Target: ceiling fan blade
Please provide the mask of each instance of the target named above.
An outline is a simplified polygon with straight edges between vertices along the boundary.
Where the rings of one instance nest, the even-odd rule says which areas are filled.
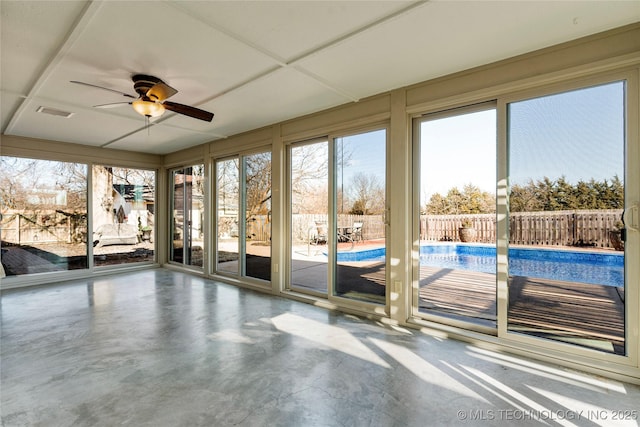
[[[146,96],[153,100],[162,101],[176,94],[178,91],[170,86],[163,82],[158,82],[147,91]]]
[[[116,103],[111,103],[107,104],[95,105],[92,107],[97,108],[110,108],[119,107],[125,105],[130,105],[133,103],[131,102],[120,102]]]
[[[69,81],[72,83],[79,84],[91,87],[100,89],[105,90],[119,94],[123,96],[135,99],[139,98],[138,97],[122,92],[112,89],[92,84],[78,81]]]
[[[165,101],[163,104],[166,109],[174,112],[194,118],[209,122],[212,121],[214,114],[194,107],[176,103]]]

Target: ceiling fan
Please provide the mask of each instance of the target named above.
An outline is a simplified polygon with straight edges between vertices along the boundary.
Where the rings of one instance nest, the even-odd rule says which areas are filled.
[[[132,95],[112,89],[88,83],[77,81],[70,82],[110,91],[135,100],[128,102],[121,102],[108,104],[96,105],[93,107],[100,108],[107,108],[116,107],[124,105],[132,105],[133,109],[140,114],[148,118],[161,116],[167,110],[180,114],[201,120],[210,122],[213,118],[214,114],[210,112],[186,105],[168,101],[165,100],[179,92],[160,79],[149,75],[137,74],[132,76],[132,80],[134,84],[134,89],[139,96]]]

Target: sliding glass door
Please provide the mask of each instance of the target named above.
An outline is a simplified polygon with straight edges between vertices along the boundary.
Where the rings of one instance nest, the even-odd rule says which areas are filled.
[[[290,146],[288,152],[289,174],[289,235],[290,241],[289,264],[289,288],[293,290],[326,296],[328,291],[328,277],[329,237],[328,233],[329,213],[329,144],[327,140],[319,140]]]
[[[244,268],[243,275],[268,281],[271,277],[271,152],[262,152],[243,156],[243,194],[244,228],[243,248]]]
[[[239,157],[216,161],[216,174],[215,178],[216,188],[216,228],[217,235],[216,242],[217,246],[216,271],[235,274],[239,274],[239,264],[238,259],[240,251],[239,241],[240,183],[240,164]]]
[[[292,144],[288,149],[289,229],[290,245],[288,279],[288,289],[330,298],[335,297],[380,304],[386,304],[386,153],[387,141],[386,130],[381,130]]]
[[[629,231],[623,222],[625,209],[630,207],[626,197],[625,162],[625,81],[615,82],[508,103],[509,233],[509,271],[508,332],[538,337],[620,355],[627,354],[627,338],[625,298],[628,293],[625,268],[627,246],[625,238]]]
[[[415,157],[420,172],[418,213],[419,253],[418,283],[414,300],[418,313],[423,316],[433,315],[467,321],[495,328],[497,319],[496,288],[496,152],[497,142],[496,111],[494,102],[437,114],[426,115],[416,120],[415,127],[416,136]]]
[[[259,279],[267,281],[271,280],[271,151],[263,151],[215,161],[216,221],[216,272]]]
[[[333,244],[336,255],[335,296],[382,304],[386,304],[386,130],[379,130],[334,139],[335,155],[335,178],[336,197]]]
[[[204,164],[199,164],[172,171],[172,188],[171,233],[169,257],[170,261],[202,268],[203,260],[204,234],[203,230],[204,210]]]
[[[640,180],[637,172],[639,158],[638,147],[629,141],[628,110],[637,112],[637,100],[627,97],[626,88],[636,80],[628,80],[592,80],[593,84],[543,91],[533,91],[492,102],[425,115],[414,119],[415,214],[415,254],[412,313],[419,318],[493,334],[510,341],[619,362],[619,356],[637,357],[637,341],[630,326],[640,323],[639,314],[628,309],[626,301],[637,300],[639,293],[638,205]]]

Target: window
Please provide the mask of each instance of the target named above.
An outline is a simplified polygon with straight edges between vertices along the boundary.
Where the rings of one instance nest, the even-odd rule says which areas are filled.
[[[5,275],[12,276],[82,269],[88,268],[87,227],[87,165],[83,164],[3,156],[0,158],[1,224],[2,267]]]
[[[93,257],[95,266],[111,266],[119,264],[154,261],[154,245],[153,241],[155,202],[155,171],[94,165],[92,169],[93,227]]]

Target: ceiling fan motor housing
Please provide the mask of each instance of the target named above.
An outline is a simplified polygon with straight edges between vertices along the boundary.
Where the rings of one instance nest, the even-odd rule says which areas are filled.
[[[140,74],[132,75],[132,79],[134,83],[134,90],[141,96],[145,96],[150,89],[157,83],[165,83],[160,79],[152,76]]]

